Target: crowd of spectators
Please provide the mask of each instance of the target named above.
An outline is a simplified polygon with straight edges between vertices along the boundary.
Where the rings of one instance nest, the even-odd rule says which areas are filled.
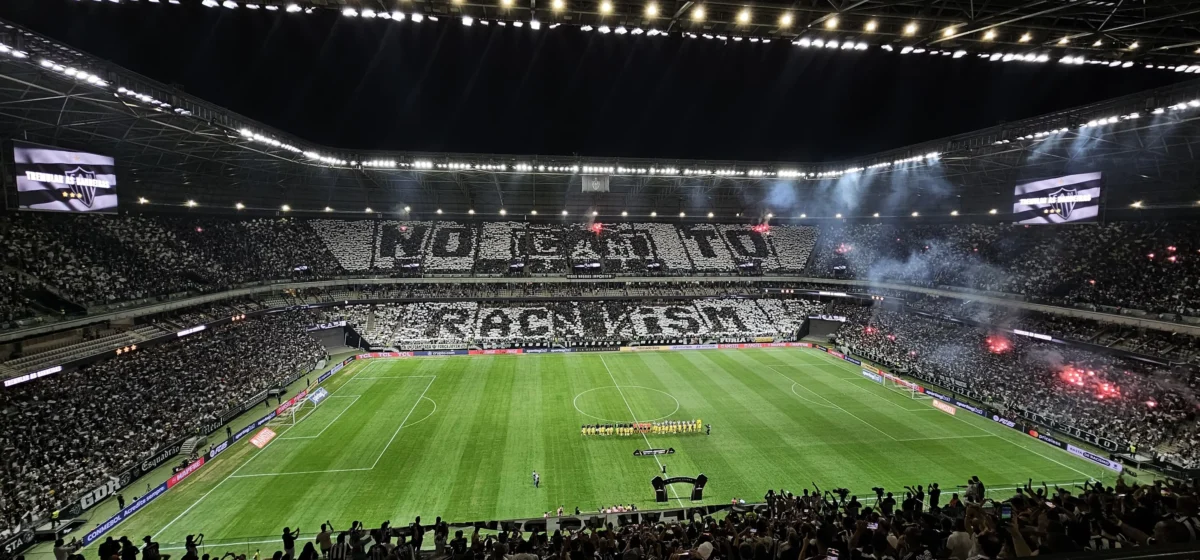
[[[31,290],[36,289],[36,282],[16,273],[0,270],[0,326],[5,324],[32,316],[34,311],[26,293]]]
[[[443,344],[478,345],[485,347],[572,345],[597,341],[652,342],[696,337],[700,340],[714,342],[743,341],[763,337],[791,339],[805,317],[820,310],[824,305],[816,300],[795,298],[783,299],[716,297],[679,301],[657,300],[651,296],[641,300],[612,300],[503,303],[497,302],[431,302],[350,306],[345,309],[345,318],[372,346],[379,347]]]
[[[1062,305],[1098,305],[1186,316],[1200,316],[1200,233],[1200,225],[1193,223],[1119,222],[1100,225],[1062,227],[974,224],[923,226],[901,226],[893,224],[854,224],[822,228],[808,274],[820,277],[841,277],[924,286],[947,286],[1018,295]]]
[[[1169,454],[1182,466],[1200,466],[1200,450],[1192,444],[1200,432],[1197,422],[1197,397],[1200,381],[1190,368],[1162,368],[1142,362],[969,325],[902,312],[867,307],[845,306],[839,312],[850,318],[835,335],[836,341],[856,354],[949,389],[971,396],[1002,410],[1029,417],[1036,415],[1118,442],[1134,443],[1141,453]]]
[[[767,491],[760,503],[748,504],[734,497],[730,506],[710,514],[703,508],[688,509],[683,515],[629,510],[619,516],[559,509],[544,516],[556,520],[558,528],[533,523],[494,531],[436,519],[433,524],[423,524],[418,516],[410,525],[369,528],[356,521],[339,531],[329,522],[310,538],[285,528],[272,558],[282,560],[335,560],[358,558],[385,560],[804,560],[990,560],[1138,548],[1157,554],[1195,545],[1200,534],[1197,500],[1200,488],[1180,482],[1141,484],[1118,478],[1114,484],[1089,483],[1071,487],[1048,486],[1033,480],[1014,490],[987,491],[984,482],[973,476],[964,486],[944,493],[938,485],[907,487],[894,493],[880,486],[874,495],[860,497],[841,490]],[[104,559],[134,545],[123,536],[102,545]],[[142,560],[156,560],[159,545],[145,536]],[[202,560],[191,545],[182,560]],[[224,550],[217,545],[208,547],[216,558]],[[135,548],[123,557],[135,560],[139,551]],[[234,560],[246,558],[230,551]]]
[[[151,455],[158,447],[191,435],[237,403],[306,371],[326,355],[323,347],[304,332],[313,320],[307,313],[287,313],[230,324],[69,372],[0,391],[0,496],[0,535],[64,507],[81,491],[88,490]]]

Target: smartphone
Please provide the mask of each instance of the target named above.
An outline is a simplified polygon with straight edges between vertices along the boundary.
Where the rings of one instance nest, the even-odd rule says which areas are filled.
[[[877,530],[878,528],[878,523],[876,522],[871,522],[873,523],[868,523],[866,527],[870,530]]]
[[[1009,504],[1002,504],[1001,508],[1000,519],[1005,520],[1010,520],[1012,517],[1012,506]]]

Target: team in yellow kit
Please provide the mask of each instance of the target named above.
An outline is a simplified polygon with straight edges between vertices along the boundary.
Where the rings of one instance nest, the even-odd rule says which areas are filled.
[[[700,418],[693,420],[627,423],[613,424],[589,424],[581,426],[581,436],[639,436],[643,434],[679,434],[702,433],[709,434],[711,426],[705,426]]]

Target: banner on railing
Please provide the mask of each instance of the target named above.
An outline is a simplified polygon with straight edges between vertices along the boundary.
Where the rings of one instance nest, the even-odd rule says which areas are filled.
[[[1068,452],[1097,464],[1105,468],[1113,471],[1119,473],[1123,472],[1123,467],[1120,463],[1113,461],[1084,449],[1069,444],[1065,447]]]
[[[883,377],[878,374],[865,369],[861,371],[862,376],[876,383],[883,384]]]
[[[205,458],[202,456],[186,467],[170,476],[166,483],[167,488],[170,488],[181,482],[205,464]]]

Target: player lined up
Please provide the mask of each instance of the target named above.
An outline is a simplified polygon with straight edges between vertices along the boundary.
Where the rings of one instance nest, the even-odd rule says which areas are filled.
[[[592,436],[596,435],[603,436],[633,436],[645,434],[671,434],[700,433],[711,429],[702,423],[701,418],[696,420],[605,424],[590,424],[581,426],[581,436]]]

